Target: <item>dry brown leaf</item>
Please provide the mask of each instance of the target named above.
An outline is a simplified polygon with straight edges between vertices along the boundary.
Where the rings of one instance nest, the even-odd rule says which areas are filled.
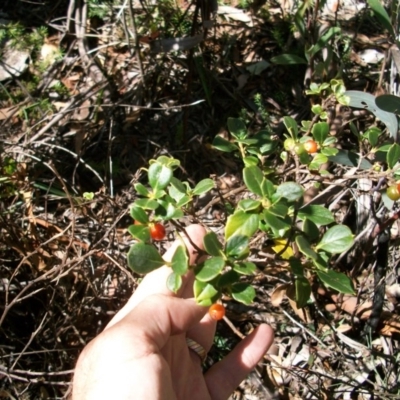
[[[270,299],[272,306],[277,307],[279,307],[283,300],[286,296],[286,292],[287,290],[290,286],[290,284],[283,284],[276,286],[271,295],[271,299]]]
[[[1,109],[0,110],[0,120],[4,120],[12,116],[15,112],[18,107],[19,106],[11,106],[13,107],[9,107]]]

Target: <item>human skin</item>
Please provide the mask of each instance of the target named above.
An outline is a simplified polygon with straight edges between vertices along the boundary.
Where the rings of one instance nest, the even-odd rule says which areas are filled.
[[[225,358],[214,365],[204,375],[199,356],[188,348],[185,337],[191,338],[202,345],[208,353],[212,345],[217,323],[208,316],[207,309],[196,304],[193,298],[193,276],[190,272],[184,278],[182,287],[176,295],[166,288],[166,279],[171,270],[165,266],[152,272],[145,277],[128,302],[113,318],[102,333],[89,343],[82,352],[78,360],[73,381],[72,400],[102,399],[195,400],[219,400],[226,399],[257,364],[273,342],[273,331],[268,325],[262,324],[234,348]],[[202,239],[206,232],[202,226],[192,225],[185,229],[188,235],[198,248],[202,248]],[[197,254],[190,242],[184,238],[190,257],[191,265],[195,262]],[[169,261],[180,242],[176,241],[163,257]]]

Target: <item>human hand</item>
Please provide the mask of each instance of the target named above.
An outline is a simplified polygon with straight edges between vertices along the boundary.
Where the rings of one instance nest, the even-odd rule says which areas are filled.
[[[193,298],[193,273],[188,273],[178,294],[171,293],[166,286],[166,280],[171,270],[166,266],[152,272],[145,277],[128,302],[113,318],[103,332],[87,345],[79,357],[73,382],[73,400],[90,399],[110,399],[205,400],[209,399],[218,400],[226,399],[257,364],[270,346],[273,340],[273,330],[263,323],[233,349],[233,351],[203,374],[200,357],[188,348],[186,337],[200,344],[208,352],[213,344],[216,322],[209,317],[207,309],[196,304]],[[202,248],[202,239],[206,232],[200,225],[191,225],[185,230],[197,247]],[[195,261],[196,251],[185,237],[185,242],[189,252],[191,264]],[[164,259],[171,259],[179,242],[175,242],[165,255]]]

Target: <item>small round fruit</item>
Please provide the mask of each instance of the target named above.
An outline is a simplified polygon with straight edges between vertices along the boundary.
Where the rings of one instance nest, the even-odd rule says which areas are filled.
[[[150,235],[153,240],[159,241],[163,239],[164,239],[166,232],[165,228],[162,224],[158,223],[152,223],[154,224],[150,224],[149,229],[150,227]]]
[[[387,188],[387,195],[391,200],[396,201],[400,198],[400,193],[399,189],[397,185],[392,185]]]
[[[299,144],[296,144],[294,148],[294,152],[298,155],[300,155],[306,152],[306,150],[304,146],[305,145],[301,143],[297,143]]]
[[[225,308],[223,305],[216,303],[218,304],[213,304],[209,309],[209,314],[213,320],[220,320],[224,317],[225,313]]]
[[[284,142],[284,149],[287,151],[293,151],[294,148],[296,144],[295,140],[291,138],[287,138]]]
[[[309,154],[316,153],[318,149],[318,147],[317,143],[313,140],[309,140],[304,143],[304,147],[305,149]]]

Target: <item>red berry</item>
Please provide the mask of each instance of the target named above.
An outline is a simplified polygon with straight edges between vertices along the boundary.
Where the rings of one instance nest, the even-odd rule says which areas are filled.
[[[152,223],[149,225],[150,231],[150,235],[153,240],[157,240],[158,241],[164,239],[166,232],[165,228],[162,224],[158,223]]]
[[[392,185],[387,188],[387,195],[391,200],[396,201],[400,198],[400,192],[398,186],[399,185]]]
[[[318,149],[318,147],[317,143],[313,140],[309,140],[304,143],[304,147],[305,149],[309,154],[316,153]]]
[[[225,308],[223,305],[216,303],[218,304],[213,304],[209,309],[209,314],[213,320],[220,320],[224,317],[225,313]]]

